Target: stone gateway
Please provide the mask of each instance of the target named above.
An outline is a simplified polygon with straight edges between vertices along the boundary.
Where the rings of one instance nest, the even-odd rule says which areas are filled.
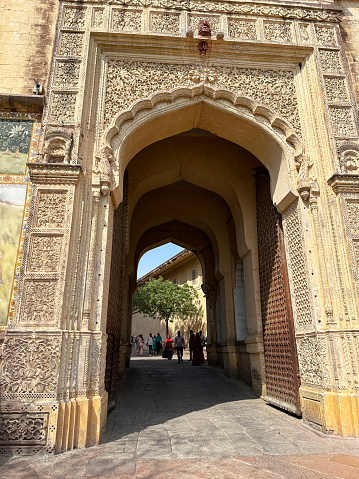
[[[0,78],[0,212],[6,219],[6,233],[0,233],[0,359],[0,453],[58,452],[98,444],[105,429],[108,408],[116,399],[119,375],[129,366],[132,307],[138,260],[148,250],[170,240],[195,253],[201,263],[206,300],[209,365],[223,368],[226,375],[246,381],[267,402],[301,417],[309,426],[326,433],[359,438],[359,140],[357,106],[359,100],[358,63],[358,4],[354,1],[327,2],[204,0],[55,0],[39,2],[28,0],[6,6],[0,22],[5,46]]]

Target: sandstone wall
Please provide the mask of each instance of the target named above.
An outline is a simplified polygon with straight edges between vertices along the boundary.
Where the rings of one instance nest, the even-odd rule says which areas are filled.
[[[48,78],[52,51],[53,47],[59,2],[58,0],[0,0],[0,94],[20,94],[31,95],[34,84],[34,79],[38,79],[46,89]]]
[[[338,3],[343,9],[343,19],[341,25],[341,32],[351,77],[354,92],[357,105],[359,104],[359,1],[343,1]]]

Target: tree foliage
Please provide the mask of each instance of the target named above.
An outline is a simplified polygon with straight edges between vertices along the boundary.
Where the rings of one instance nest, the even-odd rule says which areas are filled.
[[[170,281],[160,277],[157,279],[151,278],[145,283],[138,288],[133,297],[133,311],[138,312],[153,318],[157,318],[166,322],[166,334],[168,334],[168,322],[180,318],[184,320],[196,317],[201,314],[201,308],[197,307],[198,297],[197,291],[191,285],[185,284],[181,286],[174,284]]]

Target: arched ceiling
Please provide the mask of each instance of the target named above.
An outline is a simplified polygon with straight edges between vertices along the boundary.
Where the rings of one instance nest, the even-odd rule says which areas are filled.
[[[253,176],[253,169],[261,165],[259,161],[246,150],[235,144],[201,129],[193,129],[187,132],[153,143],[138,153],[129,164],[127,170],[129,174],[129,215],[130,221],[138,203],[149,192],[156,189],[183,181],[191,183],[216,194],[228,205],[235,223],[240,254],[248,250],[248,243],[246,238],[256,237],[256,227],[252,217],[255,213],[254,201],[255,195],[255,188]]]

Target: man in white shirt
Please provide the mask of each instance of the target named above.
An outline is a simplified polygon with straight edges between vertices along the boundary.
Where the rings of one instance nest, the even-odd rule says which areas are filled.
[[[146,344],[149,348],[149,356],[152,356],[153,342],[153,340],[152,333],[149,333],[149,336],[146,341]]]
[[[178,333],[174,341],[174,346],[177,350],[178,362],[179,363],[183,362],[183,352],[185,345],[184,337],[181,334],[179,330]]]

